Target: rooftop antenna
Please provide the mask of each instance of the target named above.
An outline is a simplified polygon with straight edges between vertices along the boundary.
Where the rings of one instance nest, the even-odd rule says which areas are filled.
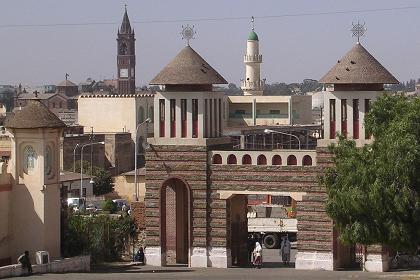
[[[255,27],[254,20],[255,22],[254,16],[252,16],[251,19],[252,27],[252,31],[254,31]]]
[[[366,31],[367,31],[367,28],[365,28],[365,21],[362,25],[358,20],[357,24],[354,24],[352,21],[352,29],[350,30],[352,33],[352,37],[357,37],[357,42],[359,45],[360,41],[360,37],[362,37],[364,36]]]
[[[194,24],[191,28],[188,23],[185,27],[182,24],[182,29],[181,36],[182,34],[182,39],[187,41],[187,46],[191,46],[190,45],[189,41],[196,38],[193,36],[197,33],[196,32],[194,29]]]

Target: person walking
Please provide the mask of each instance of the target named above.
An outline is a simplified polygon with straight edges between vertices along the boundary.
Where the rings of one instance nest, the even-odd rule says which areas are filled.
[[[282,241],[280,250],[282,258],[283,264],[289,266],[290,260],[290,258],[291,244],[289,240],[287,235],[283,237],[282,236]]]
[[[256,241],[255,246],[253,253],[253,263],[259,270],[262,266],[262,248],[259,242],[257,242]]]
[[[28,274],[31,275],[32,273],[32,266],[30,261],[29,252],[29,251],[26,250],[24,253],[25,254],[20,255],[18,259],[18,264],[19,262],[22,266],[22,269],[27,269]]]

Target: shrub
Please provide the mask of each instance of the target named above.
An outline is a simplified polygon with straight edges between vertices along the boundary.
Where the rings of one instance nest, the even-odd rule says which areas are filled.
[[[117,212],[118,208],[116,202],[115,204],[112,200],[106,199],[108,200],[105,200],[102,206],[102,209],[105,211],[107,211],[112,214]]]

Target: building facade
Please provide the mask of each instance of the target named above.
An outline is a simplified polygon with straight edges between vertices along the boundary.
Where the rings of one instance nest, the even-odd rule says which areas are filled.
[[[18,256],[27,249],[30,253],[31,261],[35,263],[35,251],[48,251],[51,259],[58,259],[60,255],[60,182],[59,159],[59,146],[61,134],[65,125],[39,101],[31,101],[21,110],[16,111],[13,117],[6,119],[5,126],[12,136],[11,141],[12,155],[7,167],[2,163],[0,194],[1,207],[0,216],[0,263],[4,265],[14,263]]]

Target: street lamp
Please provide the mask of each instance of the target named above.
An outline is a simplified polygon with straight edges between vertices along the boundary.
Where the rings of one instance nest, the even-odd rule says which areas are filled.
[[[299,138],[295,135],[287,133],[276,131],[268,129],[266,129],[265,128],[264,133],[268,134],[269,133],[273,133],[282,134],[294,137],[298,140],[299,145],[299,149],[301,149],[301,143]]]
[[[135,201],[138,201],[138,197],[137,180],[137,151],[138,147],[137,140],[138,129],[144,124],[146,123],[146,124],[151,122],[151,120],[149,117],[142,122],[137,125],[135,133],[135,158],[134,177],[134,192],[133,194]]]
[[[81,152],[80,169],[80,198],[84,197],[83,196],[83,150],[86,146],[90,146],[100,144],[102,145],[106,143],[103,141],[100,142],[96,142],[85,144],[81,147]]]
[[[75,174],[76,170],[75,162],[76,158],[76,150],[80,145],[81,144],[77,143],[74,148],[73,153],[73,171]]]

